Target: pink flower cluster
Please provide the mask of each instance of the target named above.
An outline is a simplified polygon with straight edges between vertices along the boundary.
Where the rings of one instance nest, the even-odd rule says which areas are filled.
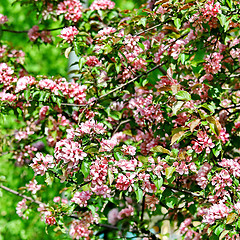
[[[54,163],[53,156],[47,154],[44,158],[43,154],[38,152],[35,158],[33,158],[33,163],[30,164],[30,165],[34,171],[36,176],[37,175],[40,174],[42,177],[48,169],[54,167]]]
[[[223,158],[221,162],[219,162],[219,165],[223,167],[224,169],[228,169],[228,170],[230,173],[231,174],[235,177],[239,178],[240,176],[240,159],[238,158],[233,159],[229,159]]]
[[[56,218],[53,216],[45,216],[45,223],[49,225],[53,225],[56,224]]]
[[[134,212],[134,209],[131,205],[127,205],[129,206],[121,210],[118,214],[118,219],[121,219],[126,218],[132,216],[133,216]]]
[[[62,176],[62,181],[63,181],[69,176],[67,175],[71,175],[79,169],[79,161],[84,159],[87,155],[81,148],[81,145],[77,142],[72,141],[68,139],[62,139],[62,140],[56,143],[54,154],[56,161],[57,165],[60,161],[63,161],[61,165],[63,168],[63,166],[67,166],[67,167],[64,172],[64,176]]]
[[[40,109],[39,114],[39,120],[41,121],[45,119],[47,111],[48,111],[49,107],[50,106],[44,106]]]
[[[220,204],[214,204],[208,209],[206,215],[203,216],[203,222],[208,224],[212,225],[216,222],[215,221],[220,219],[225,218],[227,217],[231,210],[231,209],[224,204],[222,203],[218,203]]]
[[[111,189],[106,185],[96,185],[93,187],[91,187],[91,191],[97,195],[100,195],[104,198],[108,198],[110,197]]]
[[[0,63],[0,83],[3,83],[5,87],[6,86],[10,86],[11,83],[16,81],[16,78],[12,76],[14,72],[11,67],[10,67],[5,63]]]
[[[206,63],[204,63],[204,68],[207,74],[216,74],[220,71],[221,67],[221,60],[223,59],[223,55],[219,54],[221,53],[215,52],[208,55],[204,58],[204,59]]]
[[[91,197],[92,193],[88,191],[83,191],[81,192],[76,192],[71,200],[71,202],[73,202],[77,204],[81,207],[85,207],[87,206],[87,202]]]
[[[129,192],[133,191],[133,184],[135,181],[134,177],[135,179],[136,174],[134,173],[127,172],[125,175],[121,173],[117,175],[119,176],[118,177],[116,181],[116,189],[121,190],[119,191],[124,191],[128,190]]]
[[[98,123],[93,119],[89,120],[85,122],[82,122],[79,127],[79,128],[74,129],[72,128],[68,130],[67,131],[67,138],[73,140],[75,136],[76,137],[80,137],[87,134],[93,135],[94,134],[103,134],[105,132],[105,128],[103,124],[102,123]]]
[[[18,202],[16,209],[16,213],[17,213],[19,217],[23,217],[23,219],[28,219],[28,217],[26,216],[24,216],[24,212],[28,209],[28,206],[26,204],[26,199],[21,200],[23,201]]]
[[[61,78],[54,81],[49,79],[40,80],[39,83],[40,90],[41,89],[47,89],[51,90],[54,94],[59,95],[59,91],[61,91],[64,96],[68,98],[72,98],[77,103],[82,104],[86,103],[86,91],[87,87],[79,84],[74,81],[73,80],[70,84],[65,78]]]
[[[229,141],[229,137],[230,135],[225,131],[227,130],[222,128],[218,137],[218,139],[220,139],[224,144]]]
[[[52,37],[49,31],[39,31],[39,27],[36,25],[32,27],[28,32],[28,36],[30,41],[34,42],[40,37],[43,42],[47,43],[51,43],[52,41]]]
[[[32,192],[32,194],[37,194],[35,193],[41,189],[41,185],[37,185],[37,181],[34,179],[30,181],[29,184],[26,184],[27,190]]]
[[[16,100],[17,96],[16,98],[16,95],[9,93],[4,92],[0,92],[0,101],[8,101],[12,102]]]
[[[87,225],[83,223],[84,222],[78,220],[74,220],[71,225],[70,227],[69,234],[73,239],[80,239],[85,238],[83,239],[88,240],[90,239],[90,235],[92,234],[92,231],[88,229],[88,223]]]
[[[88,66],[92,67],[100,65],[100,63],[97,57],[95,56],[89,56],[85,59],[87,60],[86,63]]]
[[[134,156],[136,153],[136,147],[129,145],[128,146],[124,145],[122,146],[122,150],[124,154]]]
[[[5,16],[2,14],[0,14],[0,25],[6,23],[8,20],[7,16]]]
[[[205,189],[208,183],[208,179],[207,177],[208,171],[209,173],[212,168],[213,167],[209,164],[205,162],[201,167],[198,172],[197,175],[196,180],[198,185],[203,189]]]
[[[207,2],[201,10],[202,14],[203,14],[203,18],[204,22],[209,22],[212,17],[216,18],[219,13],[220,15],[221,11],[221,6],[219,2],[214,3],[214,0],[211,0]]]
[[[34,77],[30,76],[25,76],[23,77],[22,77],[18,79],[15,91],[17,93],[21,91],[26,90],[28,85],[31,86],[35,84],[36,82]]]
[[[153,123],[151,122],[159,123],[163,121],[162,111],[160,109],[160,105],[158,104],[153,104],[153,96],[154,95],[150,94],[146,97],[140,96],[136,96],[129,101],[129,105],[128,107],[133,110],[134,117],[136,122],[141,126],[143,127],[146,126],[146,122]]]
[[[57,15],[64,14],[65,19],[68,20],[72,20],[74,22],[78,22],[82,15],[82,12],[83,8],[80,2],[81,1],[75,0],[66,0],[64,1],[59,3],[57,7]]]
[[[147,208],[151,210],[151,211],[155,211],[156,209],[156,205],[159,204],[159,200],[160,202],[159,198],[154,195],[151,195],[145,194],[145,208]]]
[[[117,166],[124,171],[135,171],[136,168],[138,164],[138,161],[135,159],[129,160],[123,159],[118,160],[120,161],[116,161],[116,166]]]
[[[115,3],[110,0],[96,0],[91,4],[90,9],[93,10],[98,10],[113,9],[115,7]]]
[[[199,131],[197,134],[197,140],[193,140],[192,142],[193,146],[192,147],[195,151],[195,152],[199,154],[200,153],[205,149],[207,155],[208,154],[209,154],[211,150],[215,145],[212,141],[212,139],[208,137],[207,133],[202,131]]]
[[[92,178],[92,185],[104,185],[102,184],[106,182],[106,180],[108,172],[108,159],[105,157],[99,158],[97,157],[96,159],[92,164],[90,168],[90,174]]]
[[[75,36],[79,33],[78,29],[74,26],[70,26],[70,27],[63,28],[62,32],[61,30],[61,35],[59,35],[59,37],[65,40],[66,40],[67,43],[72,43],[74,39]]]

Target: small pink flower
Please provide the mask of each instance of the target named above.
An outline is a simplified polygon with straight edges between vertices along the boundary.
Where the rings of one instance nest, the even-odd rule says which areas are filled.
[[[8,20],[7,16],[5,16],[2,14],[0,14],[0,24],[3,24],[7,22]]]
[[[31,181],[30,180],[29,184],[26,184],[27,189],[33,193],[31,194],[37,194],[35,193],[41,189],[41,185],[37,185],[37,181],[35,179]]]
[[[98,10],[113,9],[115,7],[115,3],[109,0],[96,0],[91,4],[90,9],[93,10]]]
[[[70,27],[63,28],[62,32],[61,30],[61,35],[59,35],[59,37],[64,39],[64,41],[65,39],[67,43],[69,43],[73,42],[75,36],[79,33],[78,29],[74,26],[70,26]]]
[[[46,224],[50,225],[54,225],[56,222],[56,221],[55,217],[51,216],[46,216],[45,219]]]
[[[39,27],[36,25],[32,27],[28,32],[28,34],[29,40],[33,42],[37,40],[38,37],[40,37]]]
[[[88,66],[94,67],[95,66],[100,65],[100,63],[97,57],[95,56],[88,56],[86,60],[87,60],[86,63]]]

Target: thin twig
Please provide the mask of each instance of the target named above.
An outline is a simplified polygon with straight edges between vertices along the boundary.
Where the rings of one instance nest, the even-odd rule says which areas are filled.
[[[7,29],[2,29],[3,32],[18,33],[27,33],[30,31],[28,30],[20,30],[22,31]],[[63,27],[60,27],[51,29],[45,29],[39,30],[36,32],[49,31],[54,31],[58,30],[63,29]]]
[[[41,204],[45,205],[47,205],[37,200],[35,200],[32,198],[18,192],[5,186],[1,184],[0,187],[1,188],[11,193],[23,198],[39,205]]]
[[[179,188],[172,186],[166,185],[168,184],[163,184],[162,186],[166,188],[169,188],[176,191],[191,195],[195,197],[199,197],[204,198],[204,197],[196,193],[190,191],[190,190]]]

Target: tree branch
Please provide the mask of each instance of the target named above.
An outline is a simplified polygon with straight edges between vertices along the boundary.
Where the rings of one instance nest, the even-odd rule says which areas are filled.
[[[45,205],[47,205],[37,200],[35,200],[32,198],[18,192],[5,186],[1,184],[0,187],[1,188],[11,193],[23,198],[39,205],[41,204]]]
[[[2,29],[3,32],[18,33],[28,33],[29,30],[20,30],[22,31],[7,29]],[[36,32],[49,31],[54,31],[58,30],[63,29],[63,27],[60,27],[51,29],[45,29],[39,30]]]

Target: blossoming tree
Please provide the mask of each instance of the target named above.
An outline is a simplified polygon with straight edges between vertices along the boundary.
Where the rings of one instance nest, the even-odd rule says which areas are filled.
[[[56,0],[20,2],[32,5],[41,21],[41,26],[52,20],[59,21],[61,32],[57,39],[53,40],[49,29],[34,26],[28,32],[29,40],[35,43],[53,43],[62,48],[67,59],[72,50],[80,59],[72,65],[78,65],[77,77],[70,81],[58,76],[31,75],[24,69],[23,53],[2,42],[0,50],[0,107],[2,116],[13,113],[22,124],[20,128],[7,136],[14,161],[18,166],[27,165],[33,170],[34,178],[18,191],[8,188],[6,183],[0,185],[3,189],[23,198],[17,205],[17,214],[26,219],[30,210],[39,212],[41,220],[76,239],[127,239],[130,233],[138,239],[161,239],[164,235],[152,226],[161,226],[165,218],[177,224],[183,239],[239,239],[240,221],[240,198],[239,194],[240,160],[239,154],[240,142],[240,89],[239,78],[240,46],[239,1],[230,0],[214,1],[163,0],[150,2],[132,11],[120,11],[111,0],[96,0],[85,10],[79,0]],[[43,194],[56,184],[62,188],[52,200]],[[7,17],[0,14],[1,31],[9,31]],[[44,178],[46,183],[39,184]]]

